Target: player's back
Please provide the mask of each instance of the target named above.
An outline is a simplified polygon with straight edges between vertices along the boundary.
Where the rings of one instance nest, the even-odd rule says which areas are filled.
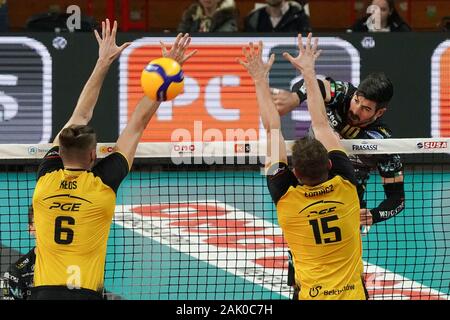
[[[361,277],[363,272],[361,239],[360,234],[359,201],[355,186],[350,182],[340,176],[336,176],[331,179],[319,185],[312,187],[301,185],[291,187],[277,203],[278,221],[283,230],[284,236],[292,252],[296,274],[296,282],[301,284],[300,299],[365,299],[364,290]]]
[[[36,287],[44,283],[48,285],[65,285],[72,274],[80,274],[81,287],[96,290],[103,285],[103,269],[106,249],[106,245],[115,204],[115,194],[110,188],[102,183],[101,179],[86,171],[71,171],[62,169],[48,174],[40,179],[37,185],[33,201],[37,234],[37,259],[35,279]],[[45,268],[41,267],[45,264]]]
[[[56,147],[45,156],[38,173],[39,178],[33,196],[33,202],[36,231],[36,246],[35,287],[44,286],[70,286],[99,291],[103,289],[104,269],[107,241],[115,208],[116,192],[121,182],[128,172],[128,163],[123,155],[115,153],[102,160],[90,171],[64,169]]]

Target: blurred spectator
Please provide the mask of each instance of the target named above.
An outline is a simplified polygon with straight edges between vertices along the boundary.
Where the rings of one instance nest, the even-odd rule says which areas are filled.
[[[233,32],[238,30],[238,12],[236,8],[234,0],[197,0],[183,13],[182,20],[178,26],[177,31],[183,33],[206,32]]]
[[[39,32],[60,32],[70,31],[67,24],[68,20],[72,15],[72,13],[60,12],[58,10],[38,14],[31,16],[28,20],[26,24],[26,28],[28,31]],[[91,32],[97,28],[97,24],[94,18],[92,17],[81,14],[80,19],[80,24],[79,28],[76,28],[72,31]]]
[[[0,0],[0,32],[4,32],[8,31],[8,9],[7,0]]]
[[[397,11],[395,7],[394,0],[373,0],[371,4],[373,6],[377,6],[381,9],[379,11],[380,15],[379,20],[374,16],[377,14],[378,10],[373,11],[369,13],[370,5],[368,8],[368,15],[359,20],[353,25],[349,31],[360,32],[402,32],[411,31],[411,29],[401,17]],[[379,21],[379,25],[377,22]]]
[[[441,21],[440,26],[441,31],[447,32],[450,31],[450,16],[447,16],[443,17]]]
[[[252,11],[245,19],[245,31],[250,32],[306,32],[311,31],[309,17],[306,13],[302,5],[294,1],[278,0],[266,0],[267,5]]]

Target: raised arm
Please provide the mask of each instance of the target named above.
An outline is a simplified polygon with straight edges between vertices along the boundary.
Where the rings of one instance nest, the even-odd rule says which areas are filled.
[[[344,149],[337,135],[330,126],[326,114],[324,101],[316,78],[315,67],[315,60],[319,57],[320,53],[317,49],[318,41],[317,37],[313,45],[311,45],[312,34],[309,33],[306,41],[306,45],[304,47],[301,34],[298,35],[298,39],[299,55],[295,58],[288,53],[283,53],[283,56],[290,61],[292,65],[298,69],[302,73],[305,83],[308,96],[308,101],[307,105],[311,118],[312,127],[314,132],[315,138],[321,142],[325,147],[329,151],[336,149]]]
[[[271,55],[269,60],[266,64],[262,60],[263,43],[260,41],[256,48],[253,43],[250,43],[248,48],[244,47],[243,52],[246,58],[246,62],[240,59],[237,60],[241,65],[245,67],[254,81],[259,109],[263,125],[267,133],[267,148],[266,167],[277,162],[283,162],[287,163],[287,158],[285,141],[281,131],[281,125],[280,116],[276,108],[272,98],[268,82],[268,74],[274,61],[274,54]]]
[[[303,79],[296,83],[295,83],[292,89],[292,92],[286,90],[273,88],[271,90],[273,97],[274,102],[281,116],[282,116],[290,112],[297,107],[304,101],[308,98],[305,90],[305,86],[304,79]],[[323,98],[326,104],[331,101],[331,85],[329,81],[324,79],[317,79],[321,92]]]
[[[125,128],[120,135],[117,141],[116,146],[117,151],[121,152],[127,159],[130,166],[133,162],[138,144],[146,127],[154,114],[157,110],[161,102],[151,100],[147,97],[144,96],[138,103],[135,110]],[[185,52],[189,46],[191,39],[188,33],[183,36],[180,32],[176,38],[175,42],[171,49],[167,50],[165,44],[161,42],[162,51],[162,55],[173,59],[181,65],[197,52],[197,50],[195,50],[186,55]]]
[[[99,52],[98,59],[94,68],[81,93],[76,106],[71,117],[63,128],[67,127],[74,124],[81,125],[87,125],[93,116],[93,111],[97,102],[100,91],[106,75],[110,66],[123,50],[131,44],[129,43],[125,43],[119,47],[116,44],[117,23],[115,20],[111,31],[110,21],[108,19],[102,22],[102,37],[98,34],[97,30],[93,30],[99,46]],[[59,145],[59,132],[54,140],[53,145]]]

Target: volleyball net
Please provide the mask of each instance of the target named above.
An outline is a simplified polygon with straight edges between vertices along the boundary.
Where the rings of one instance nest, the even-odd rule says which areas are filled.
[[[287,284],[287,248],[277,221],[276,210],[267,189],[263,168],[265,145],[257,142],[176,143],[144,143],[139,145],[135,162],[130,173],[118,191],[115,215],[109,236],[105,269],[105,288],[112,299],[189,300],[237,300],[290,299],[293,291]],[[450,138],[433,139],[343,140],[348,153],[361,158],[370,158],[382,154],[400,154],[404,167],[405,195],[405,209],[394,217],[372,226],[362,237],[366,285],[371,299],[450,299],[450,256],[448,246],[450,242]],[[28,211],[36,181],[37,165],[51,145],[0,145],[0,267],[1,287],[6,285],[5,273],[11,264],[34,247],[35,240],[28,232]],[[381,179],[375,167],[367,183],[366,196],[368,208],[376,207],[385,197]],[[98,144],[98,156],[103,157],[112,151],[114,144]]]

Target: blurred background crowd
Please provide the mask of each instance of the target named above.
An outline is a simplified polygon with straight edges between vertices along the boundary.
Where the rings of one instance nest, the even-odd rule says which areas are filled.
[[[82,16],[80,31],[90,31],[105,17],[118,20],[121,31],[170,32],[273,32],[302,32],[311,30],[315,32],[395,32],[418,31],[450,31],[450,0],[299,0],[295,1],[281,0],[123,0],[41,0],[37,1],[19,0],[0,0],[0,32],[43,31],[67,31],[66,21],[68,17],[67,8],[73,5],[80,7]],[[378,14],[380,26],[373,29],[373,20],[375,10]]]

